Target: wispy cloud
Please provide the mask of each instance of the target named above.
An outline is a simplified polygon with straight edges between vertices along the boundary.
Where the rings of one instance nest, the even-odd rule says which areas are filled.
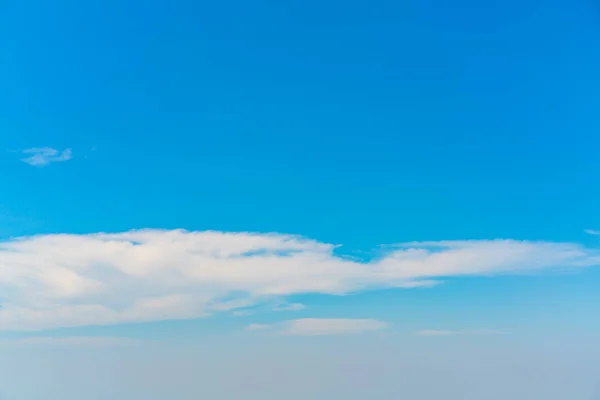
[[[143,230],[119,233],[78,235],[70,234],[41,235],[0,242],[0,290],[2,294],[2,307],[0,311],[0,330],[32,330],[74,326],[101,325],[174,319],[190,319],[209,316],[216,313],[242,310],[288,296],[312,293],[339,295],[386,288],[410,288],[440,283],[445,277],[462,276],[488,276],[600,265],[600,250],[572,243],[533,242],[509,240],[475,241],[449,241],[399,244],[377,259],[361,261],[338,256],[333,252],[337,246],[291,235],[275,234],[208,232],[192,232],[181,230]]]
[[[262,331],[272,329],[272,325],[266,324],[258,324],[255,323],[248,325],[246,328],[247,331]]]
[[[600,235],[600,231],[598,230],[590,229],[586,229],[585,232],[586,233],[590,235]]]
[[[253,314],[254,312],[250,310],[236,310],[232,312],[232,315],[236,317],[240,317],[249,316]]]
[[[35,346],[42,346],[46,347],[50,346],[54,347],[59,346],[103,347],[109,347],[131,345],[141,344],[147,342],[133,339],[113,337],[42,337],[30,337],[14,339],[8,339],[0,340],[0,346],[8,347]]]
[[[381,330],[387,328],[387,323],[381,321],[370,319],[337,319],[308,318],[304,319],[299,319],[272,324],[251,324],[246,329],[250,331],[267,331],[278,335],[299,336],[318,336],[341,335],[352,335]]]
[[[307,307],[303,304],[299,303],[283,303],[285,304],[280,304],[276,305],[271,309],[274,311],[299,311],[304,309]]]
[[[445,336],[468,335],[502,335],[507,333],[501,331],[495,330],[464,330],[460,331],[446,330],[440,330],[430,329],[428,330],[423,330],[416,332],[417,335],[422,336]]]
[[[40,167],[47,165],[51,163],[69,161],[72,157],[72,150],[69,148],[60,151],[56,149],[48,147],[44,147],[40,148],[32,148],[26,149],[21,152],[28,156],[21,161],[33,166]]]

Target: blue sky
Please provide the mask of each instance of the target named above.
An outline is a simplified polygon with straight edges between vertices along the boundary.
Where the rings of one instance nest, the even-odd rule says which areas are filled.
[[[511,398],[548,399],[594,395],[593,374],[577,373],[598,366],[598,353],[587,353],[600,333],[600,236],[597,102],[600,96],[600,8],[591,1],[383,1],[221,2],[109,0],[98,2],[28,0],[0,5],[0,171],[0,365],[0,372],[16,374],[0,391],[1,400],[41,400],[48,393],[69,400],[81,397],[82,388],[48,382],[48,368],[31,366],[41,357],[51,365],[64,362],[55,380],[66,383],[78,369],[92,368],[88,357],[102,357],[95,383],[110,380],[117,364],[139,365],[150,347],[155,371],[126,371],[109,395],[148,399],[147,388],[134,383],[163,372],[157,365],[170,364],[174,370],[209,368],[206,381],[226,380],[226,372],[210,363],[240,363],[231,380],[252,370],[253,351],[272,355],[263,367],[288,366],[278,385],[244,385],[210,393],[226,400],[247,392],[260,398],[291,396],[285,389],[307,380],[307,397],[345,395],[342,380],[363,373],[326,363],[329,382],[317,380],[322,349],[331,349],[331,358],[348,356],[358,364],[376,363],[408,371],[406,381],[417,382],[431,372],[456,399],[482,398],[478,388],[461,389],[443,378],[462,355],[467,358],[458,378],[478,369],[483,383],[514,382]],[[396,377],[366,375],[364,387],[390,399],[406,393],[395,390]],[[174,372],[157,386],[178,386],[175,399],[207,394]],[[538,381],[523,382],[505,370],[515,363],[557,384],[549,393]],[[33,390],[15,376],[28,369],[41,389]],[[189,360],[181,354],[206,354],[206,363]],[[406,361],[396,365],[389,354],[408,354]],[[431,391],[419,394],[426,400],[440,397]],[[480,368],[479,356],[495,359]],[[578,365],[564,374],[559,365]],[[506,354],[504,361],[489,354]]]

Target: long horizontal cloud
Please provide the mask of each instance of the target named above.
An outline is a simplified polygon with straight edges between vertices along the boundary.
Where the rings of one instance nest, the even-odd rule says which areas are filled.
[[[66,234],[27,237],[0,243],[0,330],[28,330],[61,327],[194,318],[253,305],[272,297],[306,293],[341,294],[387,287],[412,287],[433,285],[445,277],[467,275],[491,275],[517,273],[554,268],[577,268],[600,264],[600,251],[571,243],[527,242],[510,240],[474,241],[454,241],[407,243],[389,247],[379,258],[363,262],[338,256],[333,252],[336,246],[292,235],[247,233],[191,232],[180,230],[143,230],[111,234],[70,235]]]
[[[115,337],[47,337],[41,336],[39,337],[30,337],[14,339],[8,339],[0,340],[0,349],[4,348],[27,347],[33,346],[46,347],[75,347],[104,347],[127,346],[153,343],[149,341],[137,340]]]

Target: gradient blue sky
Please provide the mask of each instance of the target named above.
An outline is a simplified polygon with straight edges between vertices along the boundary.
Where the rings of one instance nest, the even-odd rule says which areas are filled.
[[[397,389],[398,377],[342,368],[335,357],[350,357],[352,365],[386,365],[388,370],[403,369],[406,382],[422,382],[431,374],[456,399],[481,399],[484,393],[470,384],[451,386],[476,370],[499,398],[559,400],[591,397],[600,354],[592,352],[600,337],[599,198],[600,5],[588,0],[463,0],[246,2],[237,0],[215,2],[106,0],[97,2],[10,0],[0,3],[0,233],[1,313],[15,312],[0,320],[0,372],[12,378],[0,383],[1,400],[77,399],[86,389],[67,384],[78,370],[95,370],[87,379],[108,391],[93,395],[135,400],[170,391],[174,400],[197,396],[279,398],[325,398],[375,393],[387,400],[403,395],[426,400],[439,398],[434,389]],[[116,233],[114,240],[140,244],[147,254],[129,254],[142,269],[158,260],[165,275],[179,262],[202,271],[204,261],[174,244],[180,238],[194,248],[216,240],[203,231],[226,232],[214,251],[230,251],[233,232],[255,232],[243,241],[266,240],[266,233],[291,234],[314,240],[272,245],[267,252],[288,269],[287,246],[301,246],[301,274],[297,280],[277,279],[262,267],[226,265],[222,268],[255,268],[248,278],[260,286],[219,276],[218,307],[206,313],[176,306],[148,314],[147,310],[98,319],[87,312],[67,308],[68,318],[56,310],[59,305],[90,304],[112,307],[171,292],[161,275],[130,275],[122,281],[109,278],[124,271],[103,241],[86,235],[101,232]],[[281,365],[291,366],[271,385],[246,383],[224,389],[214,382],[241,379],[256,367],[256,357],[270,373]],[[96,269],[93,276],[124,302],[117,305],[55,268],[77,271],[84,264]],[[433,242],[409,245],[427,252],[422,267],[398,278],[409,267],[395,263],[395,243]],[[203,296],[208,283],[173,281],[173,292]],[[210,371],[201,381],[162,370],[167,363],[174,371],[195,368]],[[249,245],[243,257],[260,261],[266,248]],[[124,238],[128,231],[150,228],[152,239]],[[166,380],[152,390],[138,382],[160,375]],[[399,288],[431,278],[443,282],[432,287]],[[366,384],[350,390],[342,383],[364,374]],[[315,334],[313,323],[328,334],[302,339],[290,333]],[[113,379],[117,365],[139,365],[122,371],[123,380]],[[138,372],[150,353],[154,369]],[[521,368],[538,377],[521,383]],[[57,287],[70,293],[51,303]],[[359,270],[354,275],[336,269],[337,264]],[[446,374],[464,359],[453,381]],[[386,261],[394,271],[372,272]],[[240,365],[229,377],[224,362]],[[24,309],[42,311],[39,317],[24,316]],[[407,355],[400,365],[390,354]],[[234,307],[222,303],[233,299],[244,303]],[[174,228],[187,230],[171,241]],[[319,356],[324,351],[332,357],[325,363]],[[208,390],[198,381],[218,385]]]

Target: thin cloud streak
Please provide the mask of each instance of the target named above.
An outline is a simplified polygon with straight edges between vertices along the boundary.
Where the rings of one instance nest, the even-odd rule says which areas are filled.
[[[142,340],[113,337],[99,337],[95,336],[85,337],[50,337],[41,336],[37,337],[30,337],[14,339],[8,339],[0,340],[0,346],[5,347],[22,347],[26,346],[51,347],[63,346],[72,347],[106,347],[125,346],[136,345],[151,342]]]
[[[273,307],[272,311],[299,311],[304,309],[307,307],[303,304],[299,303],[292,303],[290,304],[286,303],[284,304],[279,304]]]
[[[448,330],[444,330],[426,329],[428,330],[423,330],[416,332],[417,335],[422,336],[455,336],[460,335],[458,336],[469,335],[503,335],[507,333],[501,331],[484,329],[485,330],[466,330],[458,331]]]
[[[353,335],[379,331],[387,328],[388,324],[382,321],[370,319],[325,318],[307,318],[303,319],[298,319],[272,324],[251,324],[245,330],[252,331],[263,331],[277,335],[294,336],[322,336],[345,335]]]

